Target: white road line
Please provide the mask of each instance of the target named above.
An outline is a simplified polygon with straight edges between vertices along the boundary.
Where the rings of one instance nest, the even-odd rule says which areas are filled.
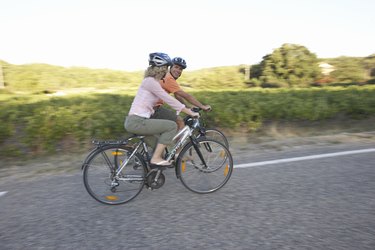
[[[260,162],[248,163],[235,165],[234,168],[247,168],[259,166],[269,165],[274,164],[291,162],[308,160],[324,158],[341,156],[345,155],[358,154],[364,153],[375,152],[375,148],[370,148],[368,149],[356,150],[331,153],[315,155],[305,156],[301,157],[289,158],[273,160]]]
[[[0,197],[6,194],[8,192],[6,191],[2,192],[0,192]]]

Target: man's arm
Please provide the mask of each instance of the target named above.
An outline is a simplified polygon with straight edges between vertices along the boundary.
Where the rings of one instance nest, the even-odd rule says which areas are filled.
[[[201,103],[195,98],[191,95],[182,90],[181,90],[174,92],[174,94],[175,98],[181,102],[186,104],[185,100],[191,104],[200,108],[206,111],[211,109],[212,108],[208,105],[204,105]]]
[[[175,98],[183,104],[185,104],[185,106],[190,107],[191,106],[190,103],[187,103],[187,100],[186,100],[181,96],[177,94],[176,95],[176,91],[174,94]]]

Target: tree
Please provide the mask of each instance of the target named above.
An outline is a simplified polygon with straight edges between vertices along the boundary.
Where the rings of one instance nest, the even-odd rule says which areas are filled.
[[[366,71],[366,78],[368,79],[374,77],[375,77],[375,54],[372,54],[364,59],[363,64],[364,68]]]
[[[334,58],[330,64],[332,64],[335,68],[335,69],[331,74],[332,77],[334,77],[335,81],[339,83],[356,83],[364,81],[366,77],[365,75],[365,71],[363,65],[363,58],[349,57],[341,56],[343,57]]]
[[[255,76],[260,74],[259,79],[263,86],[269,86],[282,87],[287,86],[291,87],[296,86],[307,86],[315,81],[322,74],[318,65],[318,59],[316,55],[312,53],[304,46],[293,44],[284,44],[279,48],[274,50],[272,54],[265,55],[257,70]]]

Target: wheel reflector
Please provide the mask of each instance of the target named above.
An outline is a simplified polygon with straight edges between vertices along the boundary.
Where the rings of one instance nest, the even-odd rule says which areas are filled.
[[[226,153],[225,150],[222,150],[220,153],[220,157],[223,158],[225,158]]]
[[[116,156],[117,155],[123,155],[123,153],[121,152],[116,151],[112,152],[112,155]]]
[[[181,166],[181,171],[184,172],[185,172],[186,166],[186,162],[184,161],[182,161]]]
[[[229,171],[229,167],[227,164],[224,170],[224,176],[228,176],[227,175]]]
[[[105,196],[106,199],[110,201],[117,201],[119,198],[117,196],[111,195],[107,195],[109,196]]]

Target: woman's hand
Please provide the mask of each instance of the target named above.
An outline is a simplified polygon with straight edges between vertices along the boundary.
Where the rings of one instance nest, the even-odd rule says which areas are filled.
[[[200,116],[198,112],[195,112],[190,109],[186,108],[185,107],[182,111],[188,115],[193,116],[191,117],[199,118]]]
[[[199,118],[200,116],[201,115],[197,112],[195,112],[191,111],[190,117],[191,116],[195,118]]]

